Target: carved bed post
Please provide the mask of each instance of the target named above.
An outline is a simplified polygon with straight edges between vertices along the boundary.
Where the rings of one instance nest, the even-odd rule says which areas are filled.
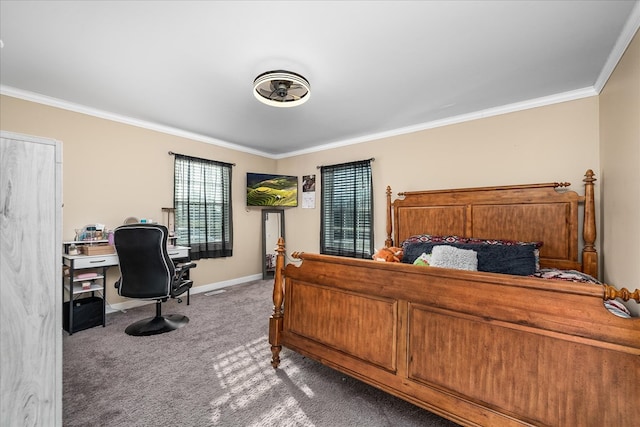
[[[281,236],[277,241],[276,256],[276,262],[274,279],[273,298],[274,307],[272,316],[270,317],[269,328],[269,341],[271,345],[272,359],[271,363],[274,369],[278,367],[280,362],[279,354],[282,347],[280,343],[280,336],[283,326],[283,312],[284,290],[283,274],[285,254],[285,244],[284,240]]]
[[[386,190],[387,216],[386,229],[387,237],[385,241],[385,247],[389,247],[393,246],[392,231],[392,214],[391,191],[391,187],[387,185]]]
[[[604,301],[613,300],[619,298],[625,301],[634,300],[640,304],[640,289],[637,289],[631,292],[626,288],[618,289],[610,285],[604,284]]]
[[[584,218],[583,231],[584,247],[582,253],[583,272],[592,276],[598,278],[598,255],[595,248],[596,232],[595,206],[594,197],[594,183],[596,179],[593,171],[590,169],[585,172],[585,197]]]

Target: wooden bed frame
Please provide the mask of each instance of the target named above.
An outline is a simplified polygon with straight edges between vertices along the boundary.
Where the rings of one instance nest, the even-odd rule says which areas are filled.
[[[602,300],[618,298],[640,302],[640,292],[597,285],[482,272],[475,272],[303,253],[291,254],[303,263],[284,266],[284,240],[279,240],[273,296],[274,308],[269,331],[273,368],[278,367],[282,345],[464,426],[635,426],[640,405],[640,318],[622,319],[604,308]],[[598,277],[598,257],[594,244],[596,236],[592,170],[586,172],[584,197],[562,188],[570,184],[544,184],[401,193],[392,204],[388,187],[387,245],[400,244],[406,237],[422,233],[543,242],[540,266],[577,269]],[[578,205],[584,203],[582,256],[579,260]]]

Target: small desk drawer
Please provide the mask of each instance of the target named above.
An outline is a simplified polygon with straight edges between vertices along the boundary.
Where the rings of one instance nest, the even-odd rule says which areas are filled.
[[[176,259],[189,258],[189,247],[175,247],[173,248],[168,248],[168,253],[171,259]]]
[[[82,269],[93,268],[118,265],[118,256],[114,254],[112,255],[86,256],[79,257],[75,258],[74,263],[74,269]]]

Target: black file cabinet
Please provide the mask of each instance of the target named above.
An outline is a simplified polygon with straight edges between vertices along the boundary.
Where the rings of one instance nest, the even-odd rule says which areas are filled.
[[[64,303],[63,312],[63,325],[65,330],[71,333],[83,330],[103,324],[104,316],[103,299],[99,297],[93,296],[92,297],[75,299]],[[70,329],[70,309],[73,303],[73,312],[71,317],[73,324]]]

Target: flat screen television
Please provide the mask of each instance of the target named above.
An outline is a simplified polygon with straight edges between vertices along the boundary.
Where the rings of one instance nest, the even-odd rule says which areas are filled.
[[[247,206],[260,206],[267,207],[271,206],[290,207],[296,207],[298,204],[298,177],[285,175],[255,173],[247,172]]]

